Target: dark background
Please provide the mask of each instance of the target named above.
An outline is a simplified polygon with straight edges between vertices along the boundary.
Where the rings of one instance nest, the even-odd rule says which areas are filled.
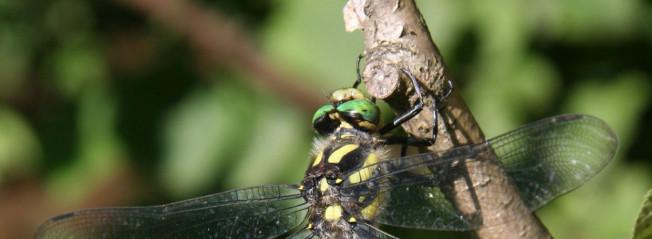
[[[354,61],[363,48],[361,33],[345,33],[341,11],[345,1],[270,1],[266,0],[228,1],[163,1],[141,0],[103,1],[67,0],[0,0],[0,238],[30,238],[36,226],[48,217],[69,210],[87,207],[160,204],[239,187],[263,184],[299,182],[305,168],[312,137],[310,116],[331,90],[350,85],[354,78]],[[652,0],[535,0],[531,1],[497,0],[430,0],[417,2],[457,84],[487,136],[492,137],[530,121],[557,114],[574,112],[591,114],[606,120],[618,133],[621,145],[616,160],[602,173],[577,191],[554,201],[537,213],[557,238],[627,238],[631,233],[642,196],[651,185],[652,111],[650,97],[652,69]],[[428,233],[401,229],[401,237],[414,238]],[[467,237],[466,234],[442,233],[439,238]]]

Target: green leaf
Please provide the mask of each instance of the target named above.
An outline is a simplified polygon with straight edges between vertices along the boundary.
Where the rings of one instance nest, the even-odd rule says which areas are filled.
[[[594,238],[627,238],[631,232],[631,225],[635,222],[632,216],[637,212],[639,201],[638,197],[648,189],[651,181],[646,168],[641,165],[627,165],[616,161],[614,164],[609,165],[605,170],[579,188],[553,201],[536,213],[552,234],[559,238],[589,239]]]
[[[79,93],[79,106],[77,114],[77,122],[79,142],[76,146],[74,158],[69,165],[56,171],[48,181],[48,191],[55,200],[68,203],[83,199],[87,195],[94,190],[97,185],[112,176],[114,172],[122,166],[125,153],[121,142],[116,133],[116,107],[111,94],[107,90],[105,84],[98,84],[93,87],[88,87]]]
[[[645,196],[640,210],[639,215],[636,222],[633,239],[643,239],[652,238],[652,190],[649,190]]]
[[[342,17],[342,9],[343,3],[338,1],[279,1],[279,5],[272,16],[269,24],[263,35],[265,49],[273,59],[274,64],[289,72],[294,72],[305,75],[319,77],[306,77],[310,84],[320,85],[322,89],[333,89],[351,85],[355,78],[355,63],[358,54],[363,52],[363,47],[360,32],[349,33],[345,32]],[[339,22],[334,21],[339,18]]]
[[[28,172],[33,169],[35,161],[41,154],[39,145],[35,135],[31,128],[23,118],[15,112],[0,105],[0,183],[9,173],[14,175]]]
[[[265,116],[257,119],[251,126],[255,133],[246,146],[241,158],[231,171],[231,175],[226,180],[226,185],[230,188],[242,187],[263,184],[297,182],[301,177],[305,168],[310,140],[305,137],[309,131],[310,122],[295,111],[286,109],[288,107],[274,103],[262,103],[258,115]]]
[[[0,95],[16,95],[19,91],[20,88],[28,73],[29,62],[30,40],[28,40],[29,33],[19,27],[11,25],[0,25],[0,80]]]
[[[50,59],[53,82],[54,85],[60,93],[68,97],[73,98],[82,94],[84,88],[102,81],[106,78],[107,72],[105,58],[100,48],[100,46],[92,36],[81,34],[70,36],[52,55]]]
[[[233,154],[242,150],[242,146],[249,136],[251,122],[255,117],[257,106],[251,94],[243,88],[232,83],[224,82],[208,89],[198,89],[188,97],[175,109],[171,112],[164,125],[164,148],[161,171],[161,177],[167,189],[176,197],[181,197],[194,194],[214,184],[219,177],[223,177],[222,172],[229,173],[228,169],[232,163],[236,163],[239,156]]]

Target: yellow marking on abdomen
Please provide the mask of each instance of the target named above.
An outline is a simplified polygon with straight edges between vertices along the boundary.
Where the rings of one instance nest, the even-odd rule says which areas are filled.
[[[332,222],[338,220],[342,217],[342,207],[339,205],[333,205],[327,207],[324,212],[324,220]]]
[[[363,169],[360,170],[353,174],[349,176],[349,182],[352,184],[356,184],[362,181],[364,181],[368,179],[372,176],[373,169],[371,168],[367,168],[365,167],[374,164],[378,162],[378,158],[376,154],[374,153],[370,153],[363,163]]]
[[[383,194],[379,193],[373,201],[367,206],[363,209],[362,208],[361,213],[365,219],[369,220],[373,220],[373,218],[377,216],[378,210],[383,202]]]
[[[326,178],[322,178],[319,183],[319,188],[321,192],[325,192],[328,189],[329,185]]]
[[[323,151],[320,151],[314,160],[312,165],[313,167],[319,165],[319,164],[322,160],[323,156]]]
[[[351,152],[355,150],[360,146],[356,144],[348,144],[339,148],[333,152],[332,152],[328,158],[328,162],[331,163],[336,164],[340,162],[344,156]]]

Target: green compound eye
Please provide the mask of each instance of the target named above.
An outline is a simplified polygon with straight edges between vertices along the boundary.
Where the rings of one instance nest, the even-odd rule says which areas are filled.
[[[377,105],[367,99],[355,99],[343,103],[337,106],[337,110],[342,113],[352,118],[360,121],[364,121],[370,123],[375,126],[379,123],[380,111]],[[359,125],[365,128],[367,127],[364,125]]]
[[[316,120],[321,118],[323,117],[334,109],[334,106],[331,104],[326,104],[322,106],[314,113],[312,120],[313,125],[314,124]]]

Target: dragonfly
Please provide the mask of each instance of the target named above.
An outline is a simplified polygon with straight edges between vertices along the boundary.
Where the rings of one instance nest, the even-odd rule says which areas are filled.
[[[424,153],[391,158],[387,148],[391,140],[383,135],[420,112],[414,108],[380,128],[379,107],[354,87],[337,90],[331,94],[329,102],[317,110],[313,117],[313,127],[320,137],[316,138],[304,178],[297,184],[264,185],[233,190],[167,204],[154,206],[87,209],[65,213],[51,218],[38,228],[35,238],[397,238],[379,229],[379,225],[435,230],[462,231],[472,230],[483,224],[475,216],[460,213],[447,198],[442,187],[451,180],[465,176],[461,171],[448,169],[489,151],[495,154],[530,211],[535,211],[553,199],[579,187],[603,169],[614,156],[618,143],[616,135],[606,123],[595,117],[579,114],[560,115],[539,120],[480,144],[462,145],[441,153]],[[420,96],[418,82],[406,71]],[[424,141],[432,143],[436,135]]]

